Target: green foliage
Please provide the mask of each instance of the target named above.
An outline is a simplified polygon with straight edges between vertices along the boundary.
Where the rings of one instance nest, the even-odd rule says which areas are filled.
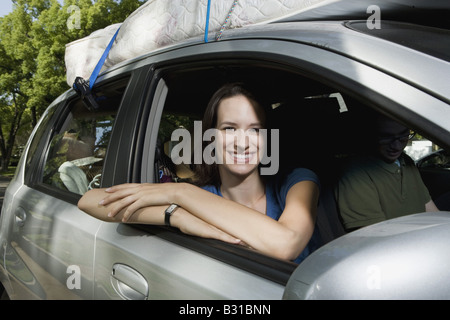
[[[16,133],[29,134],[40,116],[51,102],[68,88],[66,81],[64,56],[66,44],[88,35],[94,31],[115,23],[122,22],[146,0],[64,0],[62,7],[57,0],[13,0],[14,5],[12,13],[0,18],[0,150],[4,168],[4,162],[8,162],[13,149]],[[77,23],[71,25],[75,18]]]

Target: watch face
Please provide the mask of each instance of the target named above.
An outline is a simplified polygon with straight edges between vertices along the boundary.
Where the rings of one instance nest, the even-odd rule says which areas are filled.
[[[171,204],[165,211],[165,216],[164,221],[166,226],[171,226],[170,223],[170,218],[173,213],[178,207],[179,206],[175,204]]]
[[[177,207],[177,205],[175,204],[170,205],[166,210],[166,213],[171,215]]]

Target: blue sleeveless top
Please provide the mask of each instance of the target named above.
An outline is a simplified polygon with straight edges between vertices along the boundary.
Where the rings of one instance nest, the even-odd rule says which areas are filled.
[[[303,181],[312,181],[320,187],[320,183],[316,174],[311,170],[304,168],[296,168],[288,174],[274,179],[270,179],[266,184],[266,215],[275,220],[279,219],[285,207],[287,194],[291,187],[297,183]],[[319,247],[320,243],[320,238],[316,225],[313,234],[308,244],[299,256],[294,261],[295,263],[299,263],[304,260],[307,256]],[[221,193],[220,188],[212,185],[208,185],[201,188],[222,197],[223,197]]]

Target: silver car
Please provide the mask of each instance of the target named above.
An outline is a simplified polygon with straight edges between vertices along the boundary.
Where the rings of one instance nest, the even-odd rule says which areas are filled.
[[[298,21],[300,17],[292,17],[282,22],[225,31],[221,41],[204,42],[200,39],[192,39],[123,63],[101,74],[94,88],[98,109],[92,110],[74,90],[69,90],[50,105],[32,134],[5,196],[0,219],[0,279],[5,295],[11,299],[262,299],[435,299],[450,299],[450,218],[448,204],[450,173],[447,169],[425,179],[433,198],[443,211],[439,213],[424,213],[387,221],[346,234],[340,223],[333,195],[333,184],[339,160],[358,149],[364,129],[361,123],[368,110],[385,113],[410,127],[443,149],[450,149],[450,33],[447,29],[383,20],[380,29],[369,27],[367,20],[329,21]],[[230,81],[244,81],[253,85],[271,107],[270,121],[280,129],[279,162],[280,169],[295,165],[311,168],[320,176],[322,186],[317,223],[324,244],[299,265],[275,259],[242,247],[185,235],[169,227],[102,222],[80,211],[76,206],[80,196],[89,189],[129,182],[162,182],[162,167],[170,162],[171,132],[178,127],[189,128],[201,116],[209,98],[220,85]],[[190,175],[190,167],[175,167],[173,181],[182,181]]]

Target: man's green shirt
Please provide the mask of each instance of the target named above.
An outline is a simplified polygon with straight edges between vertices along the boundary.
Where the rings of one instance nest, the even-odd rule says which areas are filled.
[[[376,157],[357,157],[348,162],[344,167],[343,173],[335,191],[341,216],[346,229],[351,229],[369,225],[389,219],[425,211],[425,204],[431,200],[429,193],[421,178],[420,174],[411,158],[404,154],[399,159],[398,163],[388,163]]]

